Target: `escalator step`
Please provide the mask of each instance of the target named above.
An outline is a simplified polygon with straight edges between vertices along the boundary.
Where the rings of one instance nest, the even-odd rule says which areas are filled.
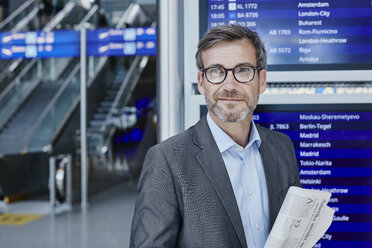
[[[103,114],[107,114],[109,112],[110,108],[111,107],[99,107],[96,112],[99,113]]]
[[[102,120],[93,120],[89,122],[89,126],[92,127],[101,127],[104,121]]]
[[[93,115],[93,119],[97,119],[104,120],[105,119],[107,115],[105,114],[100,113],[96,113]]]
[[[113,102],[111,101],[102,101],[100,104],[100,106],[105,106],[106,107],[107,106],[111,107]]]
[[[115,96],[105,96],[104,99],[104,101],[113,103],[115,99]]]

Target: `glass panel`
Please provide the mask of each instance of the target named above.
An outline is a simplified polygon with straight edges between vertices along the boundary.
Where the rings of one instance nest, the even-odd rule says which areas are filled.
[[[27,97],[33,88],[38,84],[39,80],[37,70],[37,64],[35,59],[28,64],[15,80],[5,91],[1,92],[0,97],[0,128],[5,123],[2,123],[8,120],[8,119],[14,112],[19,106]]]
[[[36,125],[31,131],[29,136],[24,140],[23,145],[26,150],[30,152],[43,150],[44,146],[48,145],[51,140],[63,123],[62,122],[72,110],[73,105],[80,95],[80,64],[77,64],[70,75],[66,80],[61,88],[45,111],[39,122]],[[92,58],[93,63],[91,63],[93,67],[93,71],[96,71],[100,61],[105,58]],[[87,81],[89,80],[87,77]]]
[[[5,31],[10,31],[14,27],[24,18],[35,8],[37,7],[37,5],[36,0],[31,0],[29,1],[28,1],[21,6],[15,11],[7,18],[2,22],[0,24],[0,31],[4,32]]]

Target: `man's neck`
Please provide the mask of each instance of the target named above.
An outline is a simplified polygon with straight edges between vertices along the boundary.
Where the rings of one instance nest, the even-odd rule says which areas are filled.
[[[228,135],[238,144],[243,147],[245,147],[249,142],[249,136],[250,132],[251,122],[252,115],[250,115],[246,118],[243,120],[239,122],[224,122],[214,115],[213,113],[209,112],[210,115],[214,122]]]

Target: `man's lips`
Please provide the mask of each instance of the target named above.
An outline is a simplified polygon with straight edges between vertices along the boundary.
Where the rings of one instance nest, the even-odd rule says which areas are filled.
[[[230,98],[218,98],[218,100],[223,101],[244,101],[242,99]]]

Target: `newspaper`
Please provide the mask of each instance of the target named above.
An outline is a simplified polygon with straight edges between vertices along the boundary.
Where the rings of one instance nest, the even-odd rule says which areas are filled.
[[[292,186],[289,189],[269,236],[264,248],[312,248],[324,234],[329,227],[333,219],[334,211],[333,209],[327,206],[327,204],[331,196],[331,193],[324,191],[305,189]]]

